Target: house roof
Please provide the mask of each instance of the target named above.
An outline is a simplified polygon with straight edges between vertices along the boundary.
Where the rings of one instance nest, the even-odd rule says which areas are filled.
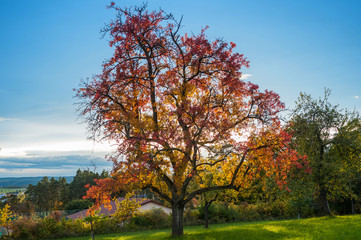
[[[110,202],[111,209],[109,210],[104,204],[100,206],[100,210],[98,214],[100,215],[102,214],[106,216],[109,216],[115,213],[117,209],[116,208],[115,200]],[[165,207],[165,206],[158,202],[154,200],[150,199],[134,198],[136,199],[132,198],[129,200],[137,200],[135,201],[141,205],[139,206],[143,206],[150,203],[153,203],[160,206]],[[84,218],[88,215],[87,214],[88,209],[84,209],[86,210],[83,210],[73,214],[67,216],[67,218],[75,219]],[[120,202],[126,199],[122,197],[116,199]]]

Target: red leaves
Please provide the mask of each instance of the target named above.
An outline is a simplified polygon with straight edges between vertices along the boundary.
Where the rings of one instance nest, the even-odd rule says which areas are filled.
[[[88,188],[87,195],[82,198],[84,199],[91,198],[96,200],[95,204],[90,210],[89,208],[89,213],[93,214],[92,213],[103,204],[106,204],[107,208],[111,206],[107,204],[109,204],[111,200],[110,196],[114,193],[116,193],[124,189],[123,183],[124,185],[125,183],[121,181],[118,181],[112,178],[107,178],[109,179],[94,179],[96,185],[94,185],[89,188],[90,185],[88,184],[85,186]]]
[[[84,113],[94,134],[117,142],[118,148],[114,156],[113,179],[101,181],[89,189],[87,196],[107,202],[111,193],[117,190],[128,187],[150,187],[170,202],[170,195],[187,194],[189,181],[200,177],[201,166],[206,165],[210,167],[209,171],[218,171],[219,179],[227,180],[226,186],[241,185],[245,175],[250,174],[250,181],[256,179],[260,171],[267,171],[267,175],[279,172],[278,180],[283,184],[286,172],[295,164],[298,168],[298,155],[289,148],[290,135],[284,132],[279,123],[278,114],[284,107],[277,94],[272,91],[260,91],[258,85],[243,81],[241,77],[241,68],[249,66],[249,61],[241,54],[232,51],[237,45],[232,42],[228,43],[221,40],[209,41],[205,34],[206,28],[202,29],[200,34],[191,36],[186,34],[182,36],[178,32],[180,25],[173,17],[162,12],[148,12],[145,8],[127,9],[117,9],[112,5],[118,13],[118,18],[109,24],[110,45],[115,47],[114,55],[103,66],[103,72],[79,89],[77,96],[85,101]],[[211,154],[221,160],[216,164],[212,164]],[[244,165],[251,162],[255,164],[248,170]],[[230,165],[229,155],[234,157]],[[238,156],[247,156],[247,160]]]

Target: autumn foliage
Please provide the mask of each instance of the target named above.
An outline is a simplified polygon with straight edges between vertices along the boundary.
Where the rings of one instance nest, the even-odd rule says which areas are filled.
[[[242,80],[241,68],[248,67],[249,63],[243,55],[235,52],[236,44],[221,40],[209,41],[205,33],[207,28],[202,29],[199,35],[181,34],[181,22],[176,21],[172,16],[162,11],[154,12],[147,11],[145,6],[133,8],[117,8],[113,3],[110,7],[116,10],[118,16],[106,29],[110,36],[110,46],[114,48],[114,55],[104,63],[102,73],[87,81],[79,88],[77,95],[81,100],[81,113],[88,123],[92,136],[113,141],[117,144],[117,150],[109,159],[113,161],[112,179],[98,180],[97,185],[90,188],[86,197],[96,198],[98,204],[109,202],[113,193],[122,189],[150,189],[173,206],[173,235],[183,235],[183,210],[186,203],[199,194],[209,191],[228,189],[239,190],[250,184],[261,176],[274,176],[280,186],[285,186],[288,171],[303,159],[289,147],[290,135],[283,130],[278,115],[284,107],[277,94],[272,91],[261,91],[256,84]],[[202,186],[203,180],[209,174],[213,174],[212,181]]]
[[[4,228],[9,232],[10,225],[14,216],[11,210],[10,211],[10,207],[7,203],[4,207],[5,208],[0,209],[0,227],[2,227]]]

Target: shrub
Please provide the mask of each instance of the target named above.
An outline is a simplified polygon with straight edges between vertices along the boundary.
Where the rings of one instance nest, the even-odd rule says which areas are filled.
[[[83,220],[75,220],[67,219],[63,218],[59,220],[52,215],[42,219],[35,216],[25,217],[19,217],[14,221],[12,226],[14,239],[25,239],[29,240],[46,239],[50,239],[67,237],[71,237],[82,236],[90,234],[90,227],[88,227],[84,224]]]
[[[170,226],[171,220],[169,215],[165,213],[162,209],[156,208],[154,209],[148,210],[141,212],[136,216],[131,219],[130,220],[127,225],[128,227],[133,228],[144,228],[148,229],[157,228],[161,228]]]
[[[38,239],[39,225],[38,223],[40,219],[36,217],[31,216],[29,217],[20,217],[13,221],[12,225],[13,235],[12,233],[13,238],[18,239],[30,239],[28,240]]]
[[[237,206],[232,204],[219,202],[216,202],[209,206],[208,211],[208,216],[209,222],[214,223],[229,222],[239,220],[239,216],[240,214]],[[205,217],[204,212],[204,206],[200,206],[198,209],[199,213],[198,218],[203,221]]]
[[[75,220],[62,218],[60,223],[62,228],[62,236],[60,237],[72,237],[88,235],[90,234],[90,226],[88,229],[83,222],[83,220],[78,220],[80,219]]]
[[[56,237],[60,235],[61,235],[62,230],[60,225],[57,220],[51,217],[47,217],[40,221],[39,224],[39,231],[38,233],[40,238],[42,239],[49,238],[49,236]]]
[[[76,199],[71,201],[65,205],[64,210],[81,210],[90,208],[93,204],[92,202],[87,199]]]
[[[220,203],[222,204],[217,204],[215,207],[217,219],[215,219],[219,222],[231,222],[239,219],[239,214],[237,214],[237,210],[235,205],[226,203]]]
[[[187,225],[199,225],[203,222],[200,219],[200,211],[197,209],[186,209],[184,212],[184,224]]]
[[[117,220],[106,216],[102,216],[104,217],[97,218],[97,220],[93,222],[94,226],[94,231],[96,234],[100,234],[117,232],[120,230],[121,226]]]

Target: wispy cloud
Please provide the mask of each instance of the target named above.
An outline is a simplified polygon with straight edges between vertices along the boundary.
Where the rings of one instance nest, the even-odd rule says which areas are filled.
[[[0,165],[5,166],[7,166],[7,168],[17,167],[17,168],[21,167],[25,168],[23,167],[28,167],[36,165],[37,164],[32,163],[18,162],[14,162],[6,160],[7,161],[1,161],[0,159]]]
[[[253,75],[251,74],[242,74],[242,75],[241,79],[244,80],[245,80],[251,77]]]
[[[41,167],[46,168],[60,167],[65,165],[70,166],[88,166],[90,162],[97,162],[102,166],[106,166],[110,165],[109,161],[108,161],[103,157],[94,156],[90,155],[71,155],[67,156],[41,157],[23,158],[19,157],[0,157],[0,163],[3,168],[13,168],[16,166],[21,166],[25,168],[29,168],[33,166]]]
[[[354,99],[359,99],[359,96],[354,96]]]
[[[9,121],[16,121],[19,119],[11,118],[6,118],[0,117],[0,122]]]
[[[18,146],[11,146],[5,143],[5,142],[1,144],[0,140],[0,159],[5,157],[10,158],[10,157],[21,158],[47,157],[58,156],[56,157],[65,156],[73,156],[78,155],[82,156],[86,155],[90,155],[98,157],[103,157],[111,153],[116,149],[110,144],[103,144],[99,143],[95,144],[89,141],[67,141],[50,142],[48,143],[44,141],[38,141],[40,142],[30,143],[22,142],[22,144]]]
[[[51,175],[68,176],[75,175],[76,169],[91,169],[95,167],[98,170],[106,169],[110,171],[112,163],[103,158],[90,155],[82,156],[76,155],[71,156],[42,157],[24,158],[17,158],[13,157],[7,158],[0,158],[0,173],[1,177],[10,176],[10,177],[23,176],[40,176]]]
[[[0,168],[0,173],[1,177],[20,177],[18,176],[25,177],[32,177],[41,176],[39,177],[46,176],[75,176],[76,172],[77,169],[44,169],[40,168],[22,169],[10,169]]]

